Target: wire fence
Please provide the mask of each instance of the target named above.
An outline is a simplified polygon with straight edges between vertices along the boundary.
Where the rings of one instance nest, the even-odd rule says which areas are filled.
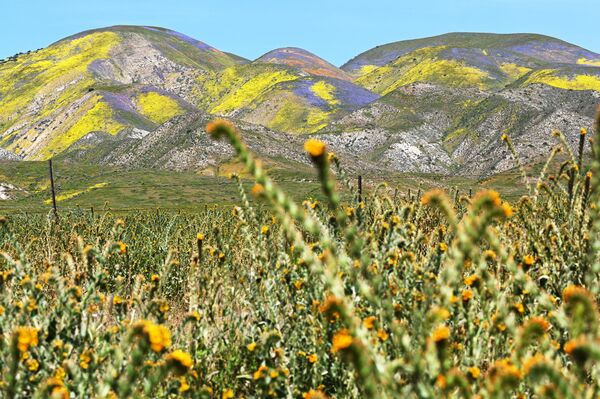
[[[465,187],[464,179],[470,180],[472,185],[488,180],[498,175],[480,174],[463,174],[457,175],[447,174],[399,173],[388,177],[387,181],[391,190],[396,190],[394,196],[398,198],[415,198],[421,188],[421,184],[434,185],[448,189],[456,196],[478,191],[475,187]],[[204,181],[196,183],[166,183],[148,184],[144,183],[122,184],[110,184],[85,188],[73,186],[75,181],[81,181],[82,176],[68,176],[63,174],[54,177],[54,188],[56,196],[83,191],[79,194],[94,192],[102,192],[118,190],[146,189],[155,190],[176,188],[197,189],[212,189],[216,187],[222,188],[228,181],[224,178],[220,181]],[[230,206],[232,204],[206,203],[199,203],[191,206],[176,206],[152,205],[137,207],[113,206],[57,206],[61,213],[80,213],[84,212],[99,213],[109,212],[116,213],[126,213],[156,211],[183,212],[196,212],[208,209],[208,207]],[[48,201],[52,198],[51,183],[51,176],[39,176],[33,180],[44,182],[45,189],[25,189],[13,186],[0,185],[0,193],[8,194],[19,193],[25,195],[20,199],[26,201],[28,197],[35,201],[40,201],[39,196],[47,194],[48,198],[43,201]],[[37,214],[45,214],[53,211],[52,205],[44,206],[22,206],[22,204],[7,204],[3,207],[0,201],[0,213]],[[276,179],[277,184],[318,184],[319,180],[307,178],[296,178],[294,179]],[[363,177],[367,195],[369,186],[373,186],[387,180],[380,176],[371,176],[367,175]],[[519,171],[514,170],[503,173],[503,178],[520,178]],[[516,193],[504,193],[503,197],[510,201],[518,200],[522,195]],[[251,186],[253,181],[243,181],[244,186]],[[359,179],[358,175],[352,179]],[[398,189],[404,187],[403,191]]]

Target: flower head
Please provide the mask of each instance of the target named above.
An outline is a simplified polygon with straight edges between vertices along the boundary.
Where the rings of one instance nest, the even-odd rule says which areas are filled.
[[[154,352],[160,352],[171,345],[171,335],[168,329],[162,325],[158,325],[146,320],[142,320],[135,323],[133,327],[135,332],[142,334]]]
[[[324,156],[326,152],[326,144],[322,141],[315,139],[308,139],[304,144],[304,148],[307,153],[314,159],[318,159]]]
[[[189,354],[181,350],[176,350],[166,355],[166,364],[172,368],[177,375],[184,375],[193,365],[193,360]]]
[[[444,325],[439,325],[441,326],[436,327],[431,336],[431,340],[437,345],[441,345],[445,343],[449,340],[450,336],[450,328]]]
[[[342,329],[335,333],[332,340],[332,345],[331,352],[334,353],[344,350],[350,347],[353,343],[354,339],[347,329]]]
[[[206,129],[207,133],[214,138],[218,138],[227,132],[231,132],[235,130],[235,128],[232,123],[226,120],[222,119],[216,119],[207,124]]]
[[[33,327],[19,327],[16,331],[17,346],[18,350],[22,353],[27,352],[29,348],[34,347],[38,345],[38,329]]]

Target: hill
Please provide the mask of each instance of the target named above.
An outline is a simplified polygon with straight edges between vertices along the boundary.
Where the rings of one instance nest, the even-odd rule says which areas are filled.
[[[70,145],[92,131],[101,131],[114,135],[128,126],[149,132],[172,117],[194,108],[188,100],[193,80],[200,74],[218,70],[237,64],[238,60],[203,43],[169,30],[149,27],[110,27],[81,33],[62,40],[44,49],[19,56],[0,65],[0,146],[27,159],[44,159],[62,152]]]
[[[360,85],[384,95],[399,87],[418,82],[440,84],[455,87],[474,87],[482,89],[502,88],[512,84],[520,86],[536,83],[541,83],[565,89],[586,90],[592,89],[600,91],[600,55],[560,40],[542,35],[522,34],[453,33],[429,38],[397,42],[377,47],[358,55],[340,68],[354,76]]]
[[[295,139],[292,135],[317,134],[338,152],[346,153],[352,167],[375,171],[449,173],[485,175],[508,169],[514,164],[499,139],[504,132],[512,136],[520,156],[531,162],[546,154],[554,143],[549,132],[560,128],[575,145],[580,127],[591,127],[595,106],[600,100],[600,55],[555,38],[531,34],[508,34],[453,33],[430,38],[395,42],[366,51],[339,68],[303,49],[288,47],[273,50],[253,61],[228,53],[170,29],[142,26],[116,26],[79,33],[39,50],[0,61],[0,158],[39,160],[54,157],[95,164],[146,168],[196,169],[215,168],[228,159],[228,152],[190,136],[201,131],[200,122],[222,115],[243,126],[257,152],[294,170],[304,138]],[[273,154],[260,146],[273,146]]]

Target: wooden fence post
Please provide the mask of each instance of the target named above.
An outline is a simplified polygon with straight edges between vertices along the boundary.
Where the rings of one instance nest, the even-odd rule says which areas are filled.
[[[54,216],[58,219],[58,214],[56,202],[55,188],[53,172],[53,168],[52,159],[48,159],[49,165],[49,174],[51,186],[52,203]]]
[[[358,202],[361,203],[362,201],[362,177],[360,174],[358,177]]]

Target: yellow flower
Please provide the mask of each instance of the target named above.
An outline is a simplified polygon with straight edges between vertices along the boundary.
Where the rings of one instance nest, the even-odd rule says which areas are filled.
[[[509,204],[505,202],[502,205],[502,211],[505,218],[509,218],[513,216],[514,212],[514,211],[510,204]]]
[[[196,310],[194,310],[188,314],[188,319],[193,320],[197,321],[196,322],[200,321],[202,317],[200,313]]]
[[[29,359],[26,361],[26,365],[29,371],[34,372],[36,372],[39,368],[39,362],[35,359]]]
[[[494,381],[499,378],[508,381],[518,381],[521,377],[521,373],[518,368],[511,363],[510,359],[501,359],[496,361],[492,367],[489,372],[490,378]]]
[[[379,329],[377,333],[377,335],[380,340],[386,342],[389,336],[389,334],[383,329]]]
[[[119,247],[119,254],[122,255],[126,254],[127,250],[127,245],[122,242],[118,241],[120,242],[117,243]]]
[[[348,348],[352,345],[354,340],[352,336],[347,329],[342,329],[335,333],[332,340],[332,345],[331,352],[334,353]]]
[[[317,362],[318,358],[319,357],[315,354],[309,354],[311,355],[307,355],[306,357],[309,363],[313,364]]]
[[[448,250],[448,246],[447,244],[442,242],[442,243],[439,244],[439,248],[440,252],[446,252]]]
[[[477,283],[479,279],[479,276],[477,275],[472,275],[465,277],[464,280],[465,285],[469,286],[470,287]]]
[[[192,358],[188,353],[181,350],[176,350],[166,355],[166,363],[174,370],[177,375],[183,375],[193,366],[193,362]]]
[[[377,318],[376,316],[369,316],[363,320],[363,325],[366,329],[370,330],[374,328],[375,320],[376,322]]]
[[[204,238],[202,233],[197,233],[197,241],[203,241],[203,237]]]
[[[143,333],[151,348],[155,352],[160,352],[171,345],[171,336],[169,331],[166,327],[161,325],[157,325],[149,321],[143,320],[135,323],[134,328],[136,330]]]
[[[255,342],[251,342],[253,343],[248,344],[246,347],[248,351],[252,352],[256,349],[257,345]]]
[[[167,302],[162,302],[159,307],[160,312],[163,313],[167,313],[170,308],[170,307]]]
[[[179,387],[179,392],[182,393],[187,392],[190,388],[190,386],[187,381],[185,377],[181,376],[183,377],[180,377],[178,381],[179,381],[180,386]]]
[[[38,329],[33,327],[20,327],[16,329],[17,339],[17,349],[22,353],[28,352],[29,348],[34,347],[38,345]]]
[[[263,373],[268,370],[268,367],[264,365],[262,365],[257,369],[258,370],[254,372],[253,377],[254,380],[258,380],[262,378],[263,378],[264,374]]]
[[[462,300],[463,302],[467,302],[472,299],[474,295],[472,290],[467,289],[462,291]]]
[[[267,235],[269,232],[269,227],[265,225],[264,224],[261,228],[261,232],[263,235]]]
[[[432,341],[437,344],[441,344],[447,341],[450,337],[450,330],[447,326],[443,325],[439,325],[433,332],[431,336]]]
[[[494,250],[487,250],[483,252],[485,260],[494,261],[498,258]]]
[[[481,370],[477,367],[471,367],[467,370],[467,374],[473,379],[477,379],[479,378],[481,374]]]
[[[587,129],[585,128],[581,128],[580,131],[580,135],[583,136],[587,135]]]
[[[525,311],[523,304],[519,302],[520,303],[515,303],[513,306],[517,311],[519,314],[523,314]]]
[[[524,264],[527,266],[531,266],[534,264],[535,260],[535,258],[531,255],[526,255],[523,259]]]
[[[85,370],[87,370],[92,360],[92,359],[90,355],[90,351],[86,350],[80,356],[80,367]]]
[[[304,148],[307,153],[313,158],[318,158],[324,155],[326,151],[326,144],[323,142],[319,140],[313,139],[308,139],[304,144]]]
[[[232,389],[224,389],[222,393],[222,399],[230,399],[234,397],[234,393]]]
[[[314,390],[312,389],[307,392],[303,393],[302,398],[305,399],[327,399],[328,397],[320,390]]]

